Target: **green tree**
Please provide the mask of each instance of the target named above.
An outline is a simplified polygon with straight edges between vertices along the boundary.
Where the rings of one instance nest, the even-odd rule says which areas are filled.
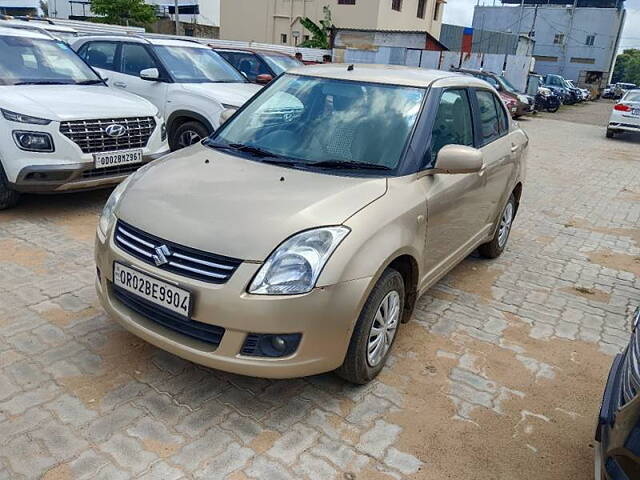
[[[108,23],[122,25],[129,25],[144,26],[154,21],[156,17],[154,7],[150,5],[145,4],[144,0],[91,0],[91,10],[100,17],[95,18],[95,20],[102,23]]]
[[[623,51],[623,53],[617,56],[616,62],[612,79],[612,83],[622,82],[640,85],[640,49],[628,49]]]
[[[308,17],[301,19],[301,23],[311,34],[311,38],[301,43],[299,46],[305,48],[314,48],[327,49],[330,47],[329,42],[330,32],[333,26],[332,21],[331,12],[329,6],[323,7],[324,18],[317,23],[313,21]]]

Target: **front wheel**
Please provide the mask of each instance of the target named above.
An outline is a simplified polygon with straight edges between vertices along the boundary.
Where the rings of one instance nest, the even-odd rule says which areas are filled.
[[[170,137],[170,146],[172,151],[178,150],[192,145],[206,138],[210,133],[205,125],[200,122],[194,120],[192,121],[187,121],[181,124],[176,128],[175,128]]]
[[[8,181],[7,177],[1,164],[0,165],[0,210],[8,209],[14,206],[18,203],[20,195],[19,193],[9,188]]]
[[[560,101],[551,101],[547,103],[547,111],[551,113],[556,113],[559,109],[561,104]]]
[[[614,138],[615,132],[615,131],[611,129],[607,129],[606,134],[606,138],[610,138],[608,139]]]
[[[510,197],[508,202],[503,211],[498,228],[495,233],[491,241],[480,246],[478,250],[482,256],[493,259],[499,257],[504,251],[506,247],[511,230],[516,211],[516,203],[513,194]]]
[[[403,279],[399,272],[390,268],[385,270],[371,292],[361,312],[352,335],[349,347],[343,365],[335,372],[346,380],[355,384],[366,384],[375,378],[384,367],[396,337],[404,308],[405,288]]]

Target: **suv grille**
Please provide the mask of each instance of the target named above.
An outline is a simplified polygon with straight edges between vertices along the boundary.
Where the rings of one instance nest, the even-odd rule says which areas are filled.
[[[187,320],[169,310],[159,307],[152,303],[138,297],[112,284],[114,296],[123,304],[130,309],[142,316],[164,327],[190,337],[215,346],[219,345],[225,332],[225,328],[191,320]]]
[[[96,153],[146,147],[148,141],[156,126],[156,122],[153,117],[135,117],[131,118],[105,119],[72,121],[62,122],[60,126],[60,132],[79,146],[84,153]],[[126,126],[126,132],[121,136],[116,138],[106,134],[105,129],[113,124]]]
[[[223,284],[227,282],[242,262],[242,260],[216,255],[169,242],[144,232],[121,221],[117,222],[115,233],[115,242],[122,250],[139,259],[160,269],[168,271],[187,277],[210,283]],[[162,260],[167,260],[163,264]]]

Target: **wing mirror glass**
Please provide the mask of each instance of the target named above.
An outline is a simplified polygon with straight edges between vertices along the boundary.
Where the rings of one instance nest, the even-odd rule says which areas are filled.
[[[139,75],[141,79],[149,81],[158,81],[160,77],[159,69],[155,68],[150,68],[148,69],[141,70]]]
[[[438,152],[434,168],[424,171],[428,174],[463,174],[480,172],[484,165],[482,151],[471,147],[460,145],[447,145]]]
[[[236,111],[235,109],[226,109],[224,110],[223,110],[220,116],[220,125],[224,124]]]
[[[266,74],[261,74],[256,77],[256,83],[261,84],[266,84],[270,83],[273,79],[272,75]]]

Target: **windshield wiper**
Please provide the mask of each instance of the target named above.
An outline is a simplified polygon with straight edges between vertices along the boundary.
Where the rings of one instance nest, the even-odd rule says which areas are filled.
[[[15,85],[71,85],[75,84],[73,82],[51,81],[26,81],[22,82],[17,82],[13,84]]]
[[[75,82],[76,85],[87,85],[104,84],[104,80],[98,79],[95,79],[91,80],[87,80]]]
[[[389,167],[384,165],[383,165],[342,160],[326,160],[324,161],[314,162],[306,164],[307,166],[314,167],[324,168],[347,169],[376,170],[380,170],[389,171],[393,169]]]
[[[261,158],[262,163],[267,163],[275,165],[288,166],[300,166],[300,163],[295,161],[290,160],[282,156],[265,150],[258,147],[238,143],[226,144],[217,144],[209,142],[207,145],[217,149],[239,151]]]

